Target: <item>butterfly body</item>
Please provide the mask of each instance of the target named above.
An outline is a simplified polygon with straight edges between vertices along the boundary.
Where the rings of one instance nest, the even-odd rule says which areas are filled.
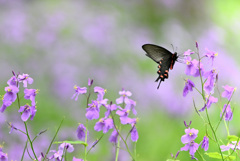
[[[162,81],[163,81],[169,77],[169,69],[171,69],[172,70],[176,60],[178,59],[178,56],[176,52],[174,53],[172,53],[166,49],[162,47],[156,45],[150,44],[146,44],[142,46],[143,50],[146,52],[146,56],[147,56],[153,60],[157,63],[158,63],[158,67],[159,69],[157,72],[159,76],[158,77],[156,80],[157,83],[160,80],[159,84],[157,88],[158,89]]]

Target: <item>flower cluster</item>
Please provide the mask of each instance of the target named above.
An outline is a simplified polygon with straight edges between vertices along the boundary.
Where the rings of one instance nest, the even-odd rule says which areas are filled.
[[[95,124],[94,129],[96,131],[101,131],[105,134],[112,130],[111,134],[109,138],[109,142],[116,143],[119,141],[118,137],[122,137],[118,126],[125,126],[130,125],[129,132],[131,135],[131,140],[135,143],[138,139],[138,134],[136,126],[138,118],[129,117],[132,115],[136,115],[137,111],[135,110],[136,102],[129,97],[133,94],[129,91],[123,90],[119,91],[120,97],[116,99],[116,104],[106,98],[105,99],[106,89],[98,86],[94,86],[93,91],[97,94],[97,98],[92,100],[87,106],[85,115],[87,120],[94,120],[99,119]],[[93,82],[93,81],[89,79],[88,84],[89,88],[84,87],[74,86],[75,92],[72,97],[77,101],[79,94],[86,94],[89,99]],[[87,127],[84,126],[84,124],[79,124],[77,131],[77,137],[81,140],[85,140],[86,136],[86,132],[88,132]],[[104,116],[100,117],[100,109],[105,111]],[[116,122],[120,122],[120,125],[116,126]]]
[[[218,139],[216,135],[216,132],[220,123],[224,117],[224,121],[230,121],[233,117],[233,111],[230,106],[230,102],[233,94],[236,89],[227,85],[226,86],[222,86],[224,89],[221,96],[228,99],[227,103],[223,105],[223,108],[221,108],[220,119],[219,123],[215,127],[211,124],[211,120],[207,111],[213,103],[218,103],[218,98],[213,96],[217,80],[218,80],[218,74],[217,70],[213,66],[214,60],[218,53],[206,49],[206,54],[202,57],[200,57],[198,48],[198,44],[196,43],[197,50],[196,55],[197,53],[198,60],[191,57],[196,53],[188,49],[184,54],[186,67],[185,74],[189,76],[199,77],[201,82],[201,89],[198,89],[194,83],[194,82],[189,79],[185,79],[185,85],[183,91],[183,96],[186,97],[188,93],[193,91],[194,88],[202,97],[204,102],[204,106],[196,111],[201,117],[205,123],[206,127],[206,135],[203,139],[201,143],[196,143],[195,140],[199,131],[192,128],[192,129],[189,128],[190,124],[188,125],[184,122],[187,128],[185,131],[186,134],[182,136],[181,141],[185,146],[181,148],[181,151],[188,151],[192,159],[197,159],[194,155],[198,149],[200,145],[206,152],[209,146],[208,129],[207,125],[209,125],[214,138],[212,139],[217,143],[218,147],[225,151],[231,149],[239,149],[239,143],[236,145],[237,142],[233,142],[233,144],[228,144],[226,147],[225,145],[219,146]],[[211,61],[210,66],[210,70],[206,70],[206,66],[203,65],[202,60],[203,58],[207,58]],[[224,156],[221,152],[221,150],[218,151],[221,153],[212,153],[208,155],[214,158],[220,158],[224,160]],[[206,115],[207,120],[206,121],[200,112],[206,111]],[[225,123],[228,135],[230,135],[228,125]],[[197,108],[194,103],[195,108]]]
[[[5,88],[6,93],[5,94],[3,97],[2,101],[3,103],[0,109],[1,113],[5,111],[7,107],[11,106],[13,102],[17,99],[19,91],[19,83],[23,82],[24,92],[24,98],[31,101],[31,105],[27,104],[23,106],[20,106],[19,111],[17,112],[21,112],[21,119],[26,122],[31,115],[31,119],[32,121],[34,117],[37,110],[36,109],[36,103],[35,99],[36,95],[38,92],[38,90],[34,89],[27,89],[27,85],[33,83],[33,80],[28,74],[24,74],[24,72],[21,76],[20,74],[16,75],[13,71],[13,75],[7,82],[8,86],[6,87]]]
[[[186,134],[181,137],[181,142],[186,145],[180,149],[182,150],[180,151],[189,151],[189,155],[190,154],[192,159],[197,159],[194,156],[195,153],[198,149],[200,144],[202,144],[201,148],[202,148],[206,151],[208,150],[209,142],[209,140],[207,136],[204,136],[203,141],[199,144],[194,141],[197,138],[198,130],[194,129],[195,128],[190,129],[189,127],[191,123],[191,121],[189,125],[188,124],[187,126],[185,122],[184,123],[187,128],[186,130],[185,128],[185,132]]]

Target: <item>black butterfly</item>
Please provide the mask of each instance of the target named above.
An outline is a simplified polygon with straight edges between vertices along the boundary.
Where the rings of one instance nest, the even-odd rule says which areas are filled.
[[[161,81],[163,81],[168,78],[169,74],[169,69],[171,69],[172,71],[175,62],[178,58],[178,56],[176,52],[172,53],[166,49],[162,47],[152,44],[146,44],[142,46],[143,50],[148,54],[145,55],[149,57],[153,60],[160,65],[158,65],[159,70],[157,72],[159,75],[155,82],[157,82],[160,80],[159,84],[157,88],[158,89],[161,83]]]

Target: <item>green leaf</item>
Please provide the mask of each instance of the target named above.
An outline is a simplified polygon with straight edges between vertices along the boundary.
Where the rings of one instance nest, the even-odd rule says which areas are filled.
[[[204,153],[207,155],[211,158],[222,159],[221,154],[217,152],[212,152],[210,153]],[[231,156],[223,154],[224,159],[233,160],[237,159],[236,158],[235,156]]]
[[[165,161],[180,161],[180,160],[168,159]]]
[[[68,143],[73,144],[81,144],[85,146],[87,146],[89,145],[82,141],[70,141],[64,140],[66,141],[62,141],[54,142],[54,144]]]
[[[239,141],[240,139],[238,136],[232,135],[230,135],[226,138],[230,141]]]

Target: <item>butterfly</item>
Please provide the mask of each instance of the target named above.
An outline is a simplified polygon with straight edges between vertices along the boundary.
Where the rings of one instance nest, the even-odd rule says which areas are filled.
[[[166,49],[162,47],[152,44],[144,44],[142,47],[145,52],[146,52],[146,56],[147,56],[153,60],[160,65],[158,65],[159,70],[157,72],[159,75],[155,82],[157,82],[160,80],[159,84],[157,88],[158,89],[159,89],[161,82],[168,78],[169,76],[169,69],[171,69],[172,70],[174,65],[178,58],[179,57],[176,52],[172,53]]]

